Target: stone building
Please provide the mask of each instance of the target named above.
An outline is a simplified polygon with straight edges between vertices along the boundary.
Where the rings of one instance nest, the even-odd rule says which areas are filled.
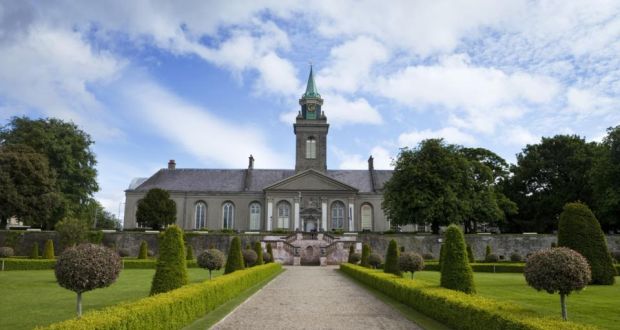
[[[290,231],[384,231],[390,229],[390,225],[381,208],[383,186],[393,173],[389,170],[374,170],[372,155],[368,161],[368,170],[329,170],[326,165],[328,125],[326,114],[322,111],[323,100],[317,90],[311,68],[305,92],[299,101],[301,108],[293,126],[296,140],[296,160],[295,169],[254,169],[254,159],[251,155],[246,169],[189,169],[177,168],[174,160],[170,161],[167,168],[162,169],[146,179],[135,179],[126,192],[126,198],[124,224],[125,228],[138,228],[135,218],[137,203],[152,187],[168,190],[177,207],[177,224],[188,231],[206,228],[210,230],[230,229],[244,231],[270,231],[278,229]]]

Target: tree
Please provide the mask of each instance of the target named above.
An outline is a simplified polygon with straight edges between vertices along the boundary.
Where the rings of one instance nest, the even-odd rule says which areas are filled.
[[[460,291],[471,294],[476,292],[473,277],[473,272],[469,264],[466,249],[464,237],[460,229],[455,225],[450,225],[447,229],[445,235],[444,251],[442,256],[440,285],[445,288]]]
[[[139,252],[138,259],[147,259],[148,257],[148,244],[145,240],[141,241]]]
[[[170,199],[170,194],[165,190],[157,188],[154,188],[149,190],[144,198],[138,202],[138,205],[136,213],[136,219],[139,224],[143,226],[147,226],[157,230],[168,225],[175,223],[176,219],[176,205],[174,201]]]
[[[52,240],[50,239],[48,239],[45,244],[43,254],[43,259],[55,259],[54,245]]]
[[[244,263],[246,267],[253,267],[257,261],[258,259],[257,255],[255,251],[251,249],[244,249],[242,252]]]
[[[375,253],[371,253],[368,258],[368,262],[371,267],[375,269],[379,267],[383,262],[382,258],[379,254]]]
[[[166,292],[182,287],[188,283],[188,276],[187,271],[185,243],[183,237],[183,232],[177,225],[171,225],[165,231],[161,239],[159,256],[157,260],[156,271],[152,283],[150,295]]]
[[[271,243],[267,243],[266,245],[267,253],[270,257],[269,261],[266,262],[268,263],[273,262],[274,257],[273,254],[272,247]]]
[[[352,243],[349,248],[348,263],[352,263],[351,260],[352,255],[355,253],[355,247]]]
[[[82,293],[95,289],[106,287],[115,282],[121,270],[121,261],[119,255],[109,249],[102,246],[88,243],[66,249],[60,256],[55,265],[55,274],[58,284],[62,287],[68,289],[77,293],[77,314],[79,318],[82,313]]]
[[[56,173],[56,191],[59,191],[65,203],[60,203],[65,207],[55,220],[59,220],[69,212],[77,213],[99,188],[96,180],[97,172],[95,168],[96,158],[90,147],[94,143],[88,134],[79,129],[75,124],[52,118],[35,120],[24,117],[13,117],[7,126],[0,128],[0,143],[5,146],[14,145],[26,145],[32,148],[36,152],[45,156],[49,163],[49,171]]]
[[[578,203],[569,203],[565,205],[560,217],[558,228],[558,245],[569,248],[576,251],[586,258],[590,267],[592,284],[613,285],[616,273],[611,256],[607,246],[606,239],[596,218],[589,208],[585,204],[577,202]]]
[[[348,259],[348,263],[357,264],[361,259],[361,255],[358,253],[354,253],[350,255]]]
[[[58,234],[62,247],[74,246],[81,243],[86,242],[88,230],[86,222],[79,220],[75,218],[65,218],[56,225],[56,231]]]
[[[186,260],[188,261],[192,261],[194,258],[193,250],[191,246],[192,245],[187,245],[186,248]]]
[[[233,272],[237,270],[242,270],[245,268],[243,255],[241,248],[241,242],[239,237],[234,237],[231,242],[225,268],[224,274],[228,274]]]
[[[94,199],[90,199],[84,206],[81,210],[80,215],[80,219],[85,219],[88,224],[89,228],[98,229],[120,229],[120,220],[113,214],[105,210],[103,206],[98,201]]]
[[[475,260],[472,248],[471,249],[471,245],[467,244],[466,248],[467,250],[468,261],[471,263],[474,263],[475,261]]]
[[[364,267],[370,267],[369,258],[371,251],[370,247],[368,244],[364,243],[362,246],[362,250],[361,261],[360,265]]]
[[[399,256],[399,269],[403,272],[411,272],[411,278],[413,279],[414,272],[422,270],[424,267],[424,262],[423,258],[419,254],[412,252],[405,252]]]
[[[225,261],[225,257],[223,253],[215,248],[206,250],[198,256],[197,261],[198,265],[202,268],[209,270],[209,279],[212,279],[212,270],[219,270],[223,266]]]
[[[400,277],[401,273],[399,266],[399,251],[398,246],[396,241],[392,239],[389,243],[386,255],[384,269],[384,273],[391,273]]]
[[[16,217],[28,225],[50,229],[62,213],[63,203],[56,186],[56,178],[54,172],[50,170],[47,158],[26,145],[5,145],[0,141],[0,228],[5,228],[9,218]]]
[[[263,252],[261,242],[258,241],[254,243],[254,250],[257,255],[256,265],[260,265],[264,264]]]
[[[38,259],[39,257],[39,247],[38,242],[34,242],[31,252],[30,257],[32,259]]]
[[[524,274],[527,284],[539,291],[543,290],[551,294],[558,292],[560,295],[562,314],[563,319],[567,321],[566,296],[573,291],[578,291],[584,288],[590,280],[590,269],[587,260],[577,252],[565,247],[559,247],[539,251],[531,255],[527,260],[524,270]]]
[[[592,187],[593,201],[592,207],[604,231],[620,229],[620,202],[620,185],[616,184],[620,181],[620,125],[608,128],[607,135],[599,146],[590,176],[590,183]]]

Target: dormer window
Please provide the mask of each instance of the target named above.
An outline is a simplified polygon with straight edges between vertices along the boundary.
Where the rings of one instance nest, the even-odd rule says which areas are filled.
[[[314,137],[309,137],[306,142],[306,158],[309,159],[315,159],[316,157],[316,141]]]

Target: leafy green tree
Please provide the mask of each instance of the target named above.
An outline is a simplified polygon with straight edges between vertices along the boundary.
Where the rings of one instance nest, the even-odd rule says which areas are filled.
[[[224,274],[228,274],[233,272],[237,270],[241,270],[245,269],[244,260],[241,247],[241,242],[239,237],[234,237],[231,242],[225,268]]]
[[[138,202],[138,205],[136,213],[136,219],[139,224],[143,226],[147,226],[157,230],[168,225],[175,223],[176,219],[176,205],[174,201],[170,199],[170,194],[165,190],[157,188],[149,190],[144,198]]]
[[[567,247],[578,252],[586,258],[591,268],[591,279],[593,284],[613,285],[616,273],[611,255],[608,249],[605,236],[602,231],[599,223],[594,215],[588,207],[582,203],[569,203],[564,206],[564,209],[560,217],[558,229],[558,245],[561,247]]]
[[[384,273],[391,273],[400,276],[401,272],[399,266],[399,255],[400,255],[397,243],[393,238],[389,243],[386,255],[384,269]]]
[[[412,252],[403,252],[399,257],[399,269],[403,272],[411,272],[411,278],[413,279],[414,272],[422,270],[424,267],[424,262],[423,258],[419,254]]]
[[[369,258],[371,251],[370,247],[368,244],[364,243],[362,246],[362,252],[360,265],[364,267],[370,267]]]
[[[62,220],[56,226],[56,230],[58,234],[60,241],[61,245],[65,248],[70,246],[74,246],[87,241],[88,228],[86,222],[79,220],[75,218],[70,217]]]
[[[206,250],[198,256],[197,261],[198,265],[202,268],[209,269],[209,279],[212,279],[212,270],[219,270],[223,266],[225,261],[225,257],[223,253],[215,248]]]
[[[96,162],[95,156],[91,149],[93,142],[88,134],[78,128],[75,124],[52,118],[44,119],[30,119],[26,117],[13,117],[7,126],[0,128],[0,143],[5,146],[14,145],[27,145],[47,158],[49,163],[49,171],[56,174],[55,190],[60,192],[61,196],[66,202],[61,204],[64,208],[62,213],[57,216],[56,221],[71,211],[75,216],[99,188],[96,180],[97,172],[95,168]]]
[[[84,219],[87,220],[89,227],[95,229],[120,229],[120,220],[113,214],[105,210],[103,206],[95,199],[90,199],[84,206],[81,210],[80,215],[80,219]]]
[[[464,237],[460,229],[455,225],[451,225],[446,229],[444,248],[441,264],[441,275],[440,284],[442,287],[467,293],[476,293],[473,277],[473,272],[470,265],[469,265]]]
[[[188,283],[187,263],[186,258],[185,242],[183,236],[183,232],[177,225],[172,225],[166,229],[160,242],[160,252],[157,261],[156,271],[152,281],[150,295],[166,292],[182,287]]]
[[[260,265],[264,264],[263,256],[263,252],[261,244],[262,243],[258,241],[256,242],[255,242],[253,247],[255,252],[257,255],[257,259],[255,265]]]
[[[607,135],[599,146],[590,176],[590,180],[593,192],[593,209],[604,231],[620,229],[620,189],[619,181],[620,183],[620,125],[612,128],[608,128]]]

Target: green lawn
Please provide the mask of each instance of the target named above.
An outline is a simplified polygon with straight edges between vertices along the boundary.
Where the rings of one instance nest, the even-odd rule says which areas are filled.
[[[505,273],[474,273],[478,294],[498,300],[510,301],[546,316],[561,317],[559,294],[552,295],[545,292],[538,292],[526,284],[523,274]],[[616,277],[616,284],[612,286],[589,286],[580,292],[571,294],[567,300],[568,316],[571,321],[599,326],[604,329],[618,329],[620,325],[620,277]],[[420,279],[439,284],[439,272],[424,271],[415,273],[414,278]],[[406,273],[405,278],[409,277],[410,273]]]
[[[52,270],[37,270],[35,271],[10,271],[0,272],[0,329],[31,329],[38,325],[45,325],[74,317],[75,313],[76,294],[57,285],[54,274]],[[83,295],[83,313],[122,302],[134,300],[148,296],[153,275],[156,270],[150,269],[127,269],[122,271],[116,283],[107,288],[94,290]],[[188,269],[190,283],[200,282],[208,279],[208,271],[201,269]],[[221,271],[214,274],[220,275]]]

